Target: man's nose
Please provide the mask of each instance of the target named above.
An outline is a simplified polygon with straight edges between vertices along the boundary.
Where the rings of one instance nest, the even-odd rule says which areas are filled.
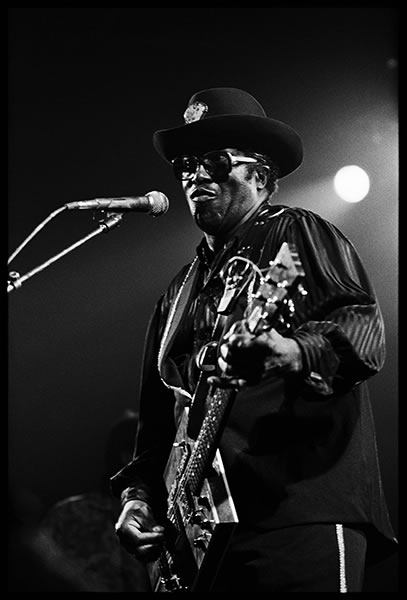
[[[205,169],[203,165],[199,163],[198,166],[196,173],[194,175],[193,180],[198,181],[205,180],[209,180],[212,178],[211,177]]]

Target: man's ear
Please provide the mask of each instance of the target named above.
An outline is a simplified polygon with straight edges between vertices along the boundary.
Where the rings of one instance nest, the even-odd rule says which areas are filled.
[[[269,171],[267,166],[263,166],[261,165],[256,168],[256,178],[257,186],[259,189],[263,189],[267,184],[269,175]]]

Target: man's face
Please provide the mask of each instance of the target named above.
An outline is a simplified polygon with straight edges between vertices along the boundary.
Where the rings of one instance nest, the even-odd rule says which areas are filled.
[[[248,177],[248,164],[241,163],[233,166],[226,181],[219,183],[215,182],[201,164],[193,178],[182,182],[183,189],[193,218],[198,227],[207,234],[211,236],[221,235],[233,228],[242,218],[253,205],[258,203],[259,199],[255,173]],[[225,148],[234,156],[241,156],[243,153],[231,148]]]

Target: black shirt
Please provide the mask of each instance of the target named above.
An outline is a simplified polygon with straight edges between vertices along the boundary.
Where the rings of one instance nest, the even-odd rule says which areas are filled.
[[[383,320],[374,291],[353,244],[332,224],[310,211],[265,204],[214,257],[203,240],[193,262],[182,269],[158,302],[147,334],[140,401],[140,424],[134,460],[112,479],[112,490],[117,495],[140,479],[150,486],[153,497],[165,499],[162,475],[175,436],[177,407],[190,401],[198,375],[194,365],[195,353],[211,336],[222,287],[221,271],[227,260],[238,253],[251,259],[263,270],[274,259],[283,241],[296,248],[305,273],[307,295],[298,300],[292,320],[292,335],[302,349],[303,369],[300,377],[268,376],[258,385],[248,387],[237,393],[220,442],[220,447],[229,483],[241,526],[262,529],[278,528],[301,523],[352,523],[371,532],[368,560],[376,560],[391,550],[395,541],[382,488],[375,437],[375,430],[366,381],[382,368],[386,356]],[[233,321],[241,317],[245,307],[241,302],[224,324],[225,332]]]

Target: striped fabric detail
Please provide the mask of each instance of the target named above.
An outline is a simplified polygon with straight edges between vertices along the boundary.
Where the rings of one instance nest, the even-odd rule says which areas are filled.
[[[374,290],[353,244],[333,225],[312,212],[296,208],[287,210],[276,222],[268,238],[269,247],[274,246],[280,237],[296,246],[305,272],[304,286],[309,294],[301,301],[295,300],[296,309],[292,322],[295,338],[302,350],[305,372],[317,374],[318,378],[316,386],[318,393],[330,394],[335,380],[350,387],[378,372],[383,366],[386,354],[384,324]]]
[[[346,569],[345,558],[345,548],[343,528],[342,524],[336,524],[336,534],[338,546],[339,568],[339,593],[347,593]]]
[[[191,399],[190,393],[180,387],[175,387],[168,384],[162,376],[162,367],[166,354],[168,351],[170,338],[175,334],[179,321],[187,305],[186,300],[183,303],[183,310],[179,309],[179,305],[185,288],[187,290],[186,295],[189,296],[193,282],[193,274],[196,269],[198,261],[198,257],[196,256],[190,266],[180,286],[176,296],[171,306],[162,338],[158,354],[157,361],[158,370],[162,381],[166,387],[181,394]]]

